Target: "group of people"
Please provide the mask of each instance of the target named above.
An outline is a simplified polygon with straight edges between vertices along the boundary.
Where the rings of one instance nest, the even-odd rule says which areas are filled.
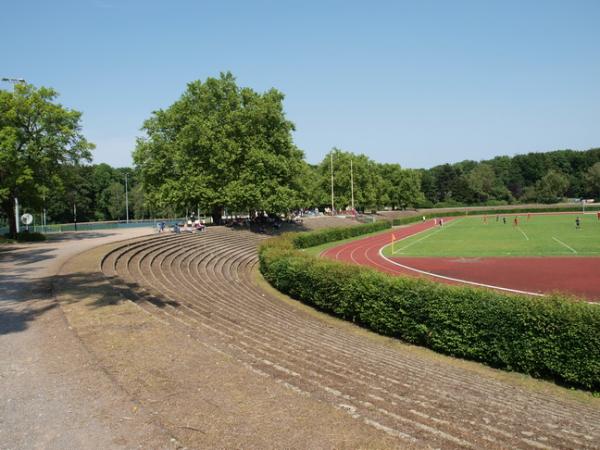
[[[206,223],[202,220],[197,220],[193,221],[189,220],[182,225],[177,223],[173,223],[170,227],[172,232],[176,233],[185,232],[203,232],[206,228]],[[163,233],[167,231],[167,222],[162,221],[156,224],[158,234],[159,233]]]

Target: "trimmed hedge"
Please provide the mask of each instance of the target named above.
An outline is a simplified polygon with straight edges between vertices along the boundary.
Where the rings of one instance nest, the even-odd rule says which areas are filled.
[[[475,216],[482,215],[516,214],[538,213],[559,212],[577,212],[581,211],[581,208],[575,207],[555,208],[557,207],[549,207],[547,208],[524,209],[506,208],[502,209],[476,210],[465,211],[458,210],[446,212],[434,213],[428,213],[424,215],[426,219],[429,219],[443,217],[453,217],[473,215]],[[394,219],[392,223],[393,226],[408,224],[422,220],[423,215],[417,215],[413,216]],[[600,211],[600,206],[591,206],[585,209],[588,211]]]
[[[353,266],[316,258],[297,250],[297,242],[307,242],[298,235],[288,234],[264,243],[260,250],[260,269],[265,278],[276,288],[292,297],[326,312],[356,323],[382,334],[391,336],[447,354],[477,361],[493,366],[596,391],[600,391],[600,306],[556,296],[542,298],[505,294],[485,289],[451,286],[413,277],[393,277],[366,267]],[[329,230],[311,233],[311,240],[321,242],[314,234],[331,235]]]
[[[332,228],[305,233],[295,235],[293,239],[294,246],[297,248],[306,248],[315,246],[330,242],[342,240],[366,234],[391,228],[391,221],[383,220],[373,223],[341,228]]]

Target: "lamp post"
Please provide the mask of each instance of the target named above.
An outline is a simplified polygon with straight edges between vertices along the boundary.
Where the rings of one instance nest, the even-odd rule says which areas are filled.
[[[15,207],[14,205],[15,211],[15,225],[16,233],[18,234],[20,230],[19,217],[19,205],[17,196],[15,195],[14,199]],[[11,83],[13,84],[13,96],[14,94],[14,85],[18,83],[26,84],[25,79],[21,78],[13,78],[3,77],[0,81]]]

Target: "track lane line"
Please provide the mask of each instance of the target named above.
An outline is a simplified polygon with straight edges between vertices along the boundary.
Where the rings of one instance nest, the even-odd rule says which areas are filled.
[[[383,246],[379,251],[380,257],[384,259],[390,263],[408,270],[433,277],[455,282],[457,282],[476,286],[481,287],[491,288],[514,293],[530,295],[537,296],[545,296],[544,294],[502,287],[498,286],[475,282],[467,280],[450,277],[429,272],[418,269],[408,266],[402,264],[392,260],[383,255]]]

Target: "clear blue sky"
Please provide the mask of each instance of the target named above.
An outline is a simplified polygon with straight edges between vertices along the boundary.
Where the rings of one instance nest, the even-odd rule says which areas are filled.
[[[114,0],[43,1],[4,1],[0,7],[0,76],[22,77],[32,84],[55,87],[60,93],[60,103],[83,112],[83,133],[97,145],[93,160],[118,166],[131,165],[131,153],[143,122],[154,110],[168,106],[180,96],[189,81],[208,78],[230,69],[240,84],[261,91],[274,87],[286,94],[285,107],[288,118],[296,124],[295,141],[312,163],[320,161],[333,146],[368,155],[379,162],[398,162],[406,167],[425,167],[467,159],[482,160],[498,155],[567,148],[584,149],[600,145],[600,0],[589,1],[359,1],[138,1]]]

